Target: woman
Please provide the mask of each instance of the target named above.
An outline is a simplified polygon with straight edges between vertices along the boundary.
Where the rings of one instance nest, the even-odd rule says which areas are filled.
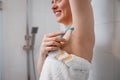
[[[38,62],[38,73],[40,76],[40,80],[86,80],[88,79],[89,69],[88,69],[81,71],[83,68],[80,67],[85,67],[90,65],[92,59],[93,53],[94,44],[95,40],[94,35],[94,21],[92,9],[90,0],[53,0],[52,3],[52,9],[56,17],[57,21],[58,22],[64,24],[65,28],[71,27],[71,25],[74,29],[71,33],[69,37],[69,39],[65,38],[58,37],[59,35],[63,35],[67,33],[63,32],[57,32],[48,34],[44,36],[41,46],[40,54]],[[70,61],[71,62],[71,66],[70,64],[68,69],[67,65],[69,64],[59,61],[57,59],[55,63],[54,60],[50,62],[49,63],[50,59],[49,54],[55,53],[55,54],[59,53],[58,49],[65,51],[69,56],[69,54],[75,56],[75,59],[74,63]],[[72,69],[69,68],[73,66],[73,65],[77,65],[77,61],[78,61],[79,66],[75,69],[79,70],[78,72]],[[59,76],[55,77],[53,74],[52,76],[52,70],[55,71],[56,69],[56,74]],[[62,67],[59,66],[63,65],[66,71],[64,75],[63,71],[64,72]],[[51,73],[44,73],[48,71],[51,70]],[[58,74],[57,70],[59,71],[59,70],[63,72],[59,73]],[[45,78],[45,76],[48,77],[50,78]],[[83,62],[79,62],[79,61],[83,61]],[[61,62],[60,63],[60,64],[57,63]],[[78,60],[76,61],[77,58]],[[82,63],[82,65],[80,64]],[[58,52],[55,52],[56,51]],[[48,67],[45,67],[46,66]]]

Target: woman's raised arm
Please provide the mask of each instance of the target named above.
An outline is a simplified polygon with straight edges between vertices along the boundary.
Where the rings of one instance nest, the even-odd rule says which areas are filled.
[[[69,0],[70,5],[71,9],[72,17],[72,26],[76,29],[73,31],[73,35],[75,38],[73,39],[77,41],[74,41],[79,43],[79,45],[78,49],[80,49],[80,52],[84,54],[84,53],[88,55],[89,55],[90,59],[89,57],[89,62],[92,58],[92,56],[94,44],[95,41],[94,36],[94,20],[93,13],[92,9],[91,2],[90,0]],[[84,56],[86,56],[85,54]]]

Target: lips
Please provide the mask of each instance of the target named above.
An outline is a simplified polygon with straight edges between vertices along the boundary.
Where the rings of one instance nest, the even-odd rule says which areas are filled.
[[[58,18],[61,14],[61,10],[58,10],[54,11],[54,13]]]

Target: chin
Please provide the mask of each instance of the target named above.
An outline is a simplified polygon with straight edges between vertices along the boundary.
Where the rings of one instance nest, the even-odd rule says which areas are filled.
[[[64,23],[65,20],[61,17],[59,17],[56,19],[58,23]]]
[[[57,22],[60,23],[62,23],[60,22],[62,21],[57,19]]]

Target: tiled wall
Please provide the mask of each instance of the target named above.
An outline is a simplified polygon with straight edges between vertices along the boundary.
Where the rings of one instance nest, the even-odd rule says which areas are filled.
[[[116,26],[115,30],[115,34],[114,47],[113,46],[114,51],[113,49],[115,56],[118,56],[116,57],[120,58],[120,41],[119,43],[120,39],[120,34],[119,36],[120,32],[119,29],[120,31],[120,8],[119,10],[120,6],[120,0],[116,0],[115,3],[115,13],[116,11],[115,16],[115,26]]]
[[[3,38],[2,33],[3,35],[2,30],[3,29],[2,22],[3,22],[2,19],[3,19],[2,16],[2,11],[0,11],[0,80],[4,79],[3,78]]]
[[[3,29],[4,53],[4,72],[5,70],[3,78],[4,77],[5,79],[3,80],[27,80],[27,74],[26,53],[23,49],[23,46],[26,44],[25,40],[26,28],[26,0],[4,0],[3,9],[4,10],[3,15],[3,20],[4,18],[3,25]],[[51,6],[50,8],[51,3],[50,0],[46,1],[47,0],[30,0],[28,1],[33,1],[31,6],[30,7],[31,12],[28,13],[30,13],[31,25],[36,27],[37,25],[39,28],[38,32],[36,36],[35,47],[35,60],[37,65],[37,63],[39,52],[40,44],[44,34],[47,33],[55,31],[57,31],[59,28],[57,23],[55,23],[55,18],[54,20],[53,15],[50,10]],[[31,80],[34,80],[33,74],[31,74]],[[32,70],[31,73],[33,72]],[[31,30],[30,31],[31,33]]]
[[[120,80],[120,75],[119,77],[120,69],[119,71],[120,63],[120,59],[115,57],[115,55],[114,57],[115,51],[120,57],[120,45],[119,41],[120,41],[119,35],[120,23],[119,25],[120,17],[120,12],[119,8],[120,2],[119,0],[93,0],[93,2],[92,2],[95,18],[95,26],[96,42],[94,51],[93,64],[93,70],[91,71],[90,78],[89,80]]]
[[[4,46],[3,44],[4,54],[3,53],[4,62],[3,60],[4,66],[4,80],[27,80],[26,63],[26,54],[24,50],[23,51],[23,46],[25,43],[24,36],[26,32],[25,33],[26,21],[26,0],[4,0],[3,3],[3,42]]]

